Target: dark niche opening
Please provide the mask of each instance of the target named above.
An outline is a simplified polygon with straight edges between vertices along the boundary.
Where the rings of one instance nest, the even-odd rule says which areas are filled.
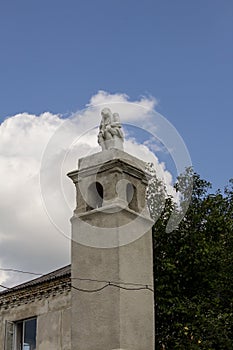
[[[138,211],[137,198],[137,192],[136,188],[132,183],[128,183],[126,187],[126,201],[127,199],[129,209],[131,209],[135,211]]]
[[[94,182],[88,187],[87,200],[87,204],[86,211],[89,211],[98,208],[102,207],[103,203],[103,186],[98,182]]]

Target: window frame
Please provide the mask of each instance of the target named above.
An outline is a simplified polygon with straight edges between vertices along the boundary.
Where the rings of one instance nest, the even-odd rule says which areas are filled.
[[[13,321],[6,320],[5,329],[5,335],[4,350],[24,350],[25,325],[27,321],[35,320],[35,344],[37,348],[37,341],[36,343],[37,337],[37,318],[36,316],[24,319],[21,320]],[[12,336],[10,343],[8,343],[9,341],[9,335],[12,331],[11,338]],[[9,326],[14,328],[12,330],[9,329]]]

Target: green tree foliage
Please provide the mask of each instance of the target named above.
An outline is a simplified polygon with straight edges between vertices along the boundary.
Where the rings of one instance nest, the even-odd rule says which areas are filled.
[[[223,193],[219,191],[214,194],[209,194],[211,185],[190,169],[186,173],[178,178],[176,188],[182,191],[181,202],[178,206],[170,196],[162,201],[162,205],[159,209],[159,201],[157,196],[155,206],[148,202],[152,213],[156,210],[160,214],[153,228],[154,256],[155,296],[156,331],[156,349],[178,350],[199,349],[210,350],[214,349],[223,350],[233,349],[233,223],[233,179]],[[171,213],[175,211],[179,217],[185,205],[186,196],[185,191],[187,179],[192,174],[193,184],[193,191],[189,207],[178,227],[171,232],[167,232],[166,227]],[[150,187],[148,196],[153,202],[153,194],[156,190],[160,193],[164,188],[160,182],[156,182]]]

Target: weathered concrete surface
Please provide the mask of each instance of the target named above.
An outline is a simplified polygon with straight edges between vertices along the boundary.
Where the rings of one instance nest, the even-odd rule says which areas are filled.
[[[36,317],[37,319],[37,350],[70,350],[71,348],[70,342],[71,332],[71,297],[70,293],[63,293],[55,295],[51,295],[40,299],[36,299],[28,304],[23,303],[17,306],[11,308],[10,306],[6,309],[0,309],[0,349],[4,349],[5,331],[5,322],[10,321],[15,322],[29,318]]]
[[[154,331],[153,294],[150,290],[124,290],[110,286],[100,292],[92,293],[80,292],[72,289],[72,350],[98,350],[107,349],[152,350],[154,341],[153,335]],[[121,281],[139,283],[145,285],[153,285],[151,266],[151,262],[152,252],[150,248],[151,238],[151,232],[149,232],[135,242],[119,248],[109,249],[102,249],[86,247],[80,245],[74,242],[72,251],[73,259],[73,277],[89,277],[93,279],[111,281]],[[72,284],[78,288],[89,289],[98,289],[107,283],[91,282],[74,280]]]
[[[153,289],[153,268],[151,223],[148,217],[145,206],[145,193],[147,182],[144,163],[119,150],[108,150],[80,160],[79,165],[79,171],[75,171],[69,174],[76,186],[77,192],[77,206],[72,219],[72,285],[82,291],[72,288],[72,312],[71,316],[72,330],[71,336],[72,350],[110,350],[114,349],[135,350],[154,350],[154,307],[153,294],[149,289],[137,290],[125,290],[118,287],[137,288],[137,286],[121,284],[119,282],[135,283],[143,285],[150,285]],[[101,208],[89,209],[85,201],[89,194],[85,192],[93,181],[98,181],[103,187],[103,203]],[[124,188],[117,192],[117,185],[121,180],[128,181],[136,188],[136,202],[134,207],[129,208],[128,202],[124,207],[127,196],[123,196]],[[98,248],[94,247],[94,243],[101,235],[101,228],[107,228],[106,232],[111,238],[114,248],[101,247],[102,241]],[[139,238],[124,245],[124,237],[121,233],[123,227],[128,227],[129,234],[136,234],[139,228],[143,230],[143,234]],[[118,288],[110,285],[102,290],[91,293],[82,290],[94,290],[105,286],[108,281],[117,282]],[[93,246],[80,244],[80,238],[94,237]],[[137,225],[131,225],[136,219]]]

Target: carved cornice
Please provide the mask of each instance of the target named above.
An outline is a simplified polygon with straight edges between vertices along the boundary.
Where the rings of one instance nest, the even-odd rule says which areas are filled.
[[[71,280],[70,275],[62,277],[58,279],[54,279],[50,281],[43,282],[36,285],[30,286],[26,286],[20,289],[13,289],[15,288],[10,289],[5,292],[0,294],[0,309],[5,309],[12,308],[19,305],[26,304],[39,300],[47,298],[58,295],[64,293],[69,293],[71,289]]]
[[[102,164],[94,165],[87,168],[85,168],[78,170],[73,171],[67,174],[73,181],[75,183],[79,182],[81,179],[90,176],[100,174],[107,171],[116,171],[120,173],[125,173],[131,176],[133,176],[141,180],[146,184],[150,178],[150,175],[146,173],[146,171],[135,166],[131,164],[126,161],[118,159],[113,159]]]

